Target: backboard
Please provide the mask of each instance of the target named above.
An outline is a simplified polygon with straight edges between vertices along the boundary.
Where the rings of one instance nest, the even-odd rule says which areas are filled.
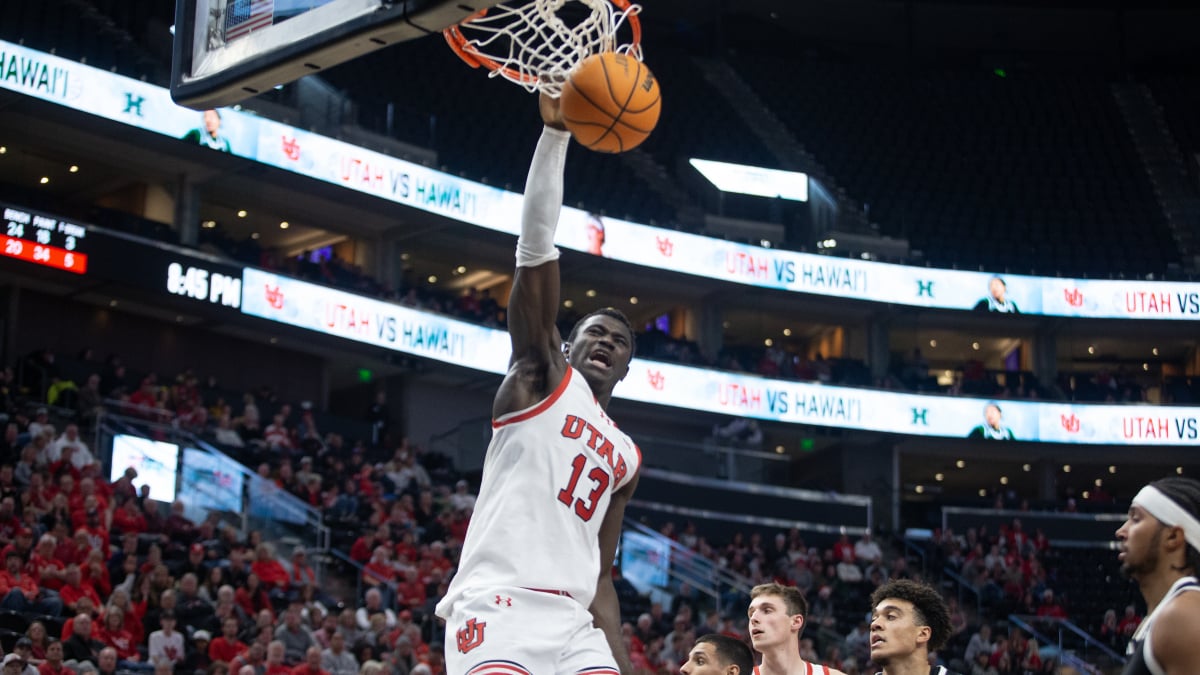
[[[171,90],[172,97],[179,103],[199,110],[230,105],[270,89],[395,43],[438,33],[481,9],[495,5],[500,0],[177,0]]]

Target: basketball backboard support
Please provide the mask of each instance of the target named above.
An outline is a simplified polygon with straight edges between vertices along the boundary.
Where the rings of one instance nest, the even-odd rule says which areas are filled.
[[[171,93],[176,102],[199,110],[231,105],[276,87],[389,45],[440,32],[480,10],[497,4],[500,0],[177,0],[172,72]]]

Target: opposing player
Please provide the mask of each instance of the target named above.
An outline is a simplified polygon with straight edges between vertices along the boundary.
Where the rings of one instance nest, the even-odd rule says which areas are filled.
[[[741,640],[724,635],[710,633],[697,638],[689,654],[688,659],[680,669],[681,675],[750,675],[754,669],[753,655],[749,647]]]
[[[605,308],[586,316],[574,327],[564,345],[555,324],[560,292],[558,250],[552,245],[562,202],[564,161],[570,136],[565,130],[556,100],[543,96],[539,105],[545,126],[532,161],[526,186],[515,276],[507,314],[513,351],[507,373],[494,399],[492,440],[484,464],[482,483],[457,572],[436,613],[447,622],[447,672],[452,675],[588,673],[594,675],[632,674],[632,666],[621,642],[619,610],[610,572],[627,503],[636,486],[641,459],[639,448],[604,413],[616,384],[626,376],[636,346],[631,325],[621,312]]]
[[[803,594],[798,588],[774,583],[756,585],[751,591],[751,601],[748,610],[750,636],[754,649],[762,655],[761,665],[755,669],[756,675],[845,675],[841,672],[823,665],[808,663],[801,658],[799,642],[808,608],[807,602]]]
[[[1141,489],[1132,502],[1127,519],[1116,533],[1120,548],[1121,572],[1136,582],[1147,604],[1148,614],[1136,630],[1127,648],[1128,661],[1122,675],[1175,675],[1200,673],[1200,591],[1196,575],[1200,568],[1200,480],[1172,477],[1153,482]]]
[[[870,655],[873,662],[883,667],[880,675],[956,675],[942,666],[932,667],[929,663],[929,653],[942,647],[950,635],[951,625],[947,604],[938,591],[928,585],[910,580],[898,579],[884,584],[872,594],[872,620],[870,626]]]

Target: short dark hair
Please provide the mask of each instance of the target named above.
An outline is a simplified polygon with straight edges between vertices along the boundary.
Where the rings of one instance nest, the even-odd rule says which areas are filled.
[[[631,359],[636,352],[636,335],[633,327],[630,321],[624,313],[617,309],[612,307],[604,307],[596,310],[579,319],[572,328],[566,341],[569,345],[574,342],[583,324],[593,317],[599,315],[609,316],[621,322],[626,328],[629,334],[630,344],[630,353]]]
[[[795,587],[772,582],[758,585],[753,587],[750,594],[751,599],[764,595],[775,595],[783,599],[789,615],[797,615],[806,616],[808,612],[808,604],[802,591]]]
[[[948,607],[945,601],[937,590],[927,584],[905,579],[897,579],[886,583],[872,593],[871,604],[873,608],[886,599],[892,598],[910,602],[914,607],[915,613],[914,622],[918,625],[928,626],[931,630],[931,636],[927,646],[928,651],[936,651],[944,645],[951,632],[951,626]]]
[[[721,666],[733,665],[738,667],[740,675],[753,675],[754,667],[754,657],[749,647],[741,640],[720,634],[710,633],[696,639],[695,645],[706,643],[712,644]]]
[[[1192,478],[1172,476],[1151,482],[1150,485],[1158,490],[1198,520],[1200,520],[1200,481]],[[1186,551],[1184,568],[1176,571],[1183,571],[1189,569],[1194,573],[1200,571],[1200,551],[1194,546],[1189,544]]]

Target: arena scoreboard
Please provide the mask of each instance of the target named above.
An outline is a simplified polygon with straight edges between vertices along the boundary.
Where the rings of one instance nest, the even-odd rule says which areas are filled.
[[[87,272],[88,265],[87,242],[87,229],[84,225],[66,220],[60,217],[41,213],[5,204],[0,204],[3,210],[4,230],[0,255],[38,265],[81,275]]]

